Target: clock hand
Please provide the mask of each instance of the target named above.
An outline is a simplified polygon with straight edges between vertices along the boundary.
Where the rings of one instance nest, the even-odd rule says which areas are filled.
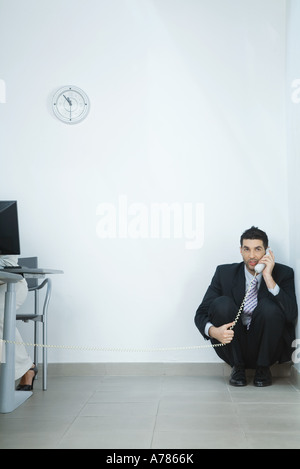
[[[68,99],[64,94],[63,96],[71,107],[72,106],[72,102],[69,97]]]

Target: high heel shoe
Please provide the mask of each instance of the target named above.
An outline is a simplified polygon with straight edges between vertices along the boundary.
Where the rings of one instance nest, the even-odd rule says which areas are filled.
[[[19,384],[16,389],[18,391],[32,391],[33,389],[33,383],[36,376],[38,372],[38,369],[36,365],[34,364],[35,366],[31,368],[27,371],[33,371],[34,373],[34,375],[32,379],[32,383],[31,384],[21,385]]]

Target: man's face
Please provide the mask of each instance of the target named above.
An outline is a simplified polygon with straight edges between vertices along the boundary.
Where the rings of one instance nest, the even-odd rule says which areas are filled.
[[[255,266],[259,261],[265,254],[265,249],[262,240],[252,240],[244,239],[243,244],[240,249],[240,251],[247,269],[253,276],[255,272]]]

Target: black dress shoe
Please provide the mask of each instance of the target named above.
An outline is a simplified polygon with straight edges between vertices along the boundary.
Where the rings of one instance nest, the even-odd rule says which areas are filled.
[[[237,386],[241,387],[242,386],[246,386],[247,384],[246,378],[245,371],[244,367],[240,366],[234,366],[232,369],[231,375],[230,377],[229,384],[233,386]]]
[[[263,387],[272,385],[272,376],[269,367],[257,367],[256,372],[254,378],[253,384],[258,387]]]

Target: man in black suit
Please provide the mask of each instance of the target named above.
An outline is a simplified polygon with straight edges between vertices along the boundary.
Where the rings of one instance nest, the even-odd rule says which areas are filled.
[[[261,387],[271,385],[273,381],[269,367],[276,362],[282,363],[291,360],[292,348],[292,343],[295,337],[295,324],[297,317],[297,307],[294,283],[294,271],[289,267],[275,262],[274,253],[270,250],[267,256],[268,238],[265,232],[255,227],[251,227],[242,234],[240,240],[240,251],[244,262],[218,266],[201,304],[197,310],[195,318],[195,324],[204,337],[211,340],[212,344],[225,344],[214,348],[218,356],[232,367],[229,383],[234,386],[244,386],[248,383],[246,381],[245,368],[255,368],[254,385]],[[255,266],[259,263],[266,264],[263,272],[256,276],[258,280],[256,306],[252,313],[243,310],[238,321],[234,324],[235,319],[246,292],[255,275]]]

